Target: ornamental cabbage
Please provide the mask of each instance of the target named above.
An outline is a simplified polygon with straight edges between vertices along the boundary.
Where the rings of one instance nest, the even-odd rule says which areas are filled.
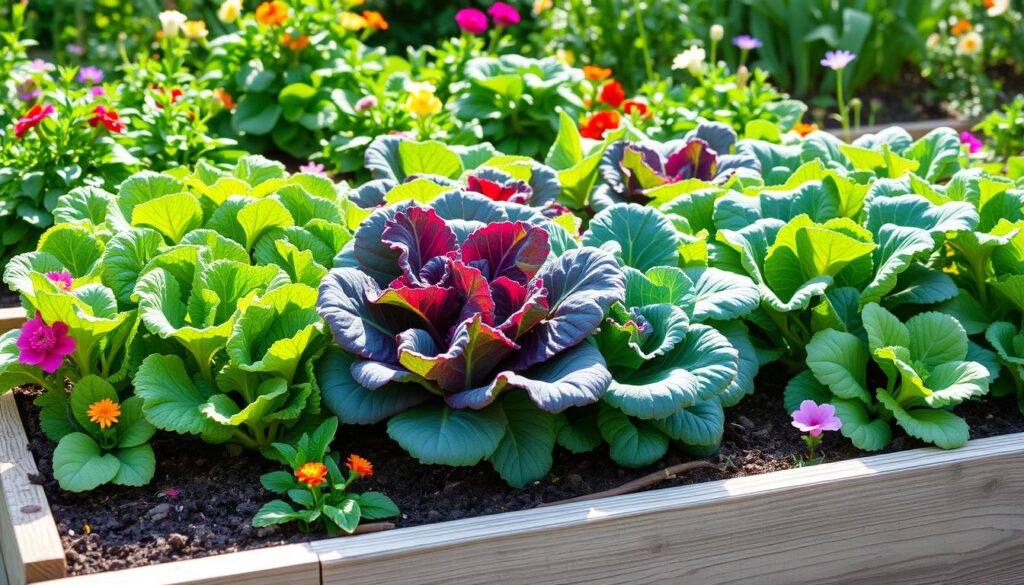
[[[487,456],[506,480],[518,486],[547,472],[554,440],[552,414],[599,400],[611,379],[600,353],[586,340],[600,324],[610,304],[624,298],[624,275],[611,255],[595,248],[576,246],[564,229],[521,206],[493,201],[474,193],[450,192],[426,206],[408,202],[376,210],[356,232],[352,247],[343,252],[321,285],[318,307],[340,348],[324,364],[319,375],[327,404],[343,422],[370,423],[392,416],[388,433],[422,462],[471,466]],[[553,254],[553,239],[564,251]]]

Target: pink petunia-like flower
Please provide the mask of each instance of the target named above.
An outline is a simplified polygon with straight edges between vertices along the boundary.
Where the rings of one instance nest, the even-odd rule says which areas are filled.
[[[520,14],[516,8],[504,2],[494,2],[494,4],[486,10],[498,27],[506,27],[515,25],[520,23],[521,19]]]
[[[835,407],[830,404],[817,404],[812,400],[804,400],[801,404],[799,410],[792,413],[792,425],[803,432],[807,432],[814,437],[820,436],[823,431],[832,431],[841,429],[842,424],[841,420],[835,416]]]
[[[73,277],[71,273],[67,271],[54,271],[45,273],[46,278],[53,282],[63,291],[69,291],[72,289]]]
[[[303,173],[318,175],[326,175],[325,170],[325,166],[321,164],[314,161],[310,161],[305,164],[299,167],[299,171]]]
[[[960,141],[962,145],[967,145],[969,153],[972,154],[976,153],[984,148],[984,142],[971,132],[967,131],[960,132]]]
[[[845,50],[840,50],[838,51],[827,51],[824,59],[820,60],[820,64],[825,67],[828,67],[836,71],[842,70],[856,59],[856,54]]]
[[[356,102],[354,107],[356,111],[361,113],[377,107],[378,101],[376,97],[372,95],[368,95],[361,98]]]
[[[756,38],[745,34],[736,37],[731,41],[734,45],[742,50],[750,51],[759,48],[763,46],[763,42]]]
[[[24,324],[16,344],[20,351],[19,362],[28,365],[38,365],[45,373],[53,373],[57,371],[64,361],[64,357],[74,352],[76,347],[75,340],[68,335],[68,326],[62,322],[55,322],[52,326],[48,326],[42,319],[40,313],[36,312],[35,317]]]
[[[455,20],[461,30],[470,34],[477,35],[483,34],[488,28],[488,19],[486,14],[479,10],[474,8],[465,8],[458,11],[455,16]]]

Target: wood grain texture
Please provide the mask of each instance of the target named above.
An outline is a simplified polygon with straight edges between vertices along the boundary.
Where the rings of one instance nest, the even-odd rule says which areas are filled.
[[[863,126],[859,129],[850,128],[851,141],[868,134],[875,134],[884,129],[893,126],[900,126],[905,130],[915,139],[922,137],[937,128],[946,127],[952,128],[958,132],[968,130],[975,125],[977,121],[951,118],[952,119],[928,120],[868,126]],[[828,132],[839,137],[844,137],[842,129],[829,129]]]
[[[68,578],[43,582],[38,585],[320,585],[320,568],[317,555],[308,545],[285,545],[266,549],[247,551],[203,558]]]
[[[66,574],[66,562],[61,542],[42,487],[30,482],[29,476],[39,473],[34,461],[27,449],[28,441],[20,420],[12,393],[0,395],[0,514],[0,532],[4,561],[10,585],[17,585],[61,577]]]
[[[324,585],[442,584],[533,585],[740,584],[778,585],[873,584],[900,585],[1004,585],[1024,583],[1024,433],[973,441],[959,450],[920,449],[756,476],[679,487],[586,502],[313,543],[322,560]]]
[[[10,330],[20,328],[26,319],[26,314],[24,309],[20,307],[10,307],[6,308],[0,308],[0,334],[4,333]]]

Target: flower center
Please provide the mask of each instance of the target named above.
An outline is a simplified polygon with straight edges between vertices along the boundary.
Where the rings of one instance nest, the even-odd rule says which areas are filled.
[[[56,338],[51,328],[46,327],[38,329],[31,341],[32,349],[38,351],[47,351],[53,348],[56,342]]]

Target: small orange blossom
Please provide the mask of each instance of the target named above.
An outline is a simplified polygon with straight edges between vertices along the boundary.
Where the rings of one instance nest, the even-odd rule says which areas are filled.
[[[818,130],[817,124],[810,124],[799,122],[793,126],[792,130],[798,134],[802,137],[805,137],[810,134]]]
[[[288,19],[288,6],[280,0],[273,0],[260,4],[256,10],[256,18],[259,23],[269,26],[275,26],[284,24]]]
[[[612,74],[612,70],[609,68],[604,68],[593,65],[586,65],[582,67],[585,78],[591,80],[604,80],[609,78]]]
[[[108,398],[104,398],[90,405],[87,410],[87,415],[90,421],[98,424],[101,429],[105,429],[118,422],[118,418],[121,414],[121,410],[120,405]]]
[[[326,477],[328,473],[326,466],[319,462],[308,462],[301,466],[295,473],[299,482],[305,484],[310,488],[319,486],[327,481]]]
[[[364,477],[368,477],[373,475],[373,467],[371,462],[355,454],[351,454],[346,463],[347,467],[357,474]]]
[[[380,30],[388,30],[389,25],[380,12],[374,11],[363,11],[362,16],[365,20],[368,27]]]

